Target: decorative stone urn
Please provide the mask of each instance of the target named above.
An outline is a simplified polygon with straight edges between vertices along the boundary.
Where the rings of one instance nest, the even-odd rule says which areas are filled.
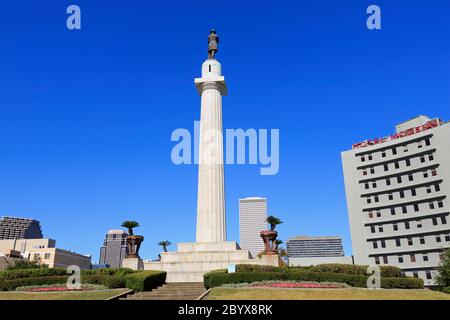
[[[126,239],[128,250],[127,258],[139,258],[139,251],[141,244],[144,240],[144,237],[139,235],[131,235],[126,237]]]
[[[262,231],[261,230],[260,235],[264,242],[265,247],[265,251],[264,254],[269,255],[276,255],[277,253],[275,241],[277,239],[278,233],[277,231],[273,231],[269,230],[267,231]]]

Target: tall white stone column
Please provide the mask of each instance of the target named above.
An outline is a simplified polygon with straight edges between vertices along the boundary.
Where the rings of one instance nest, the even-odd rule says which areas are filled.
[[[196,242],[226,242],[226,236],[225,200],[224,185],[224,166],[223,143],[222,116],[222,96],[226,95],[227,91],[224,78],[221,73],[221,65],[216,59],[208,59],[202,65],[202,78],[195,78],[195,84],[201,97],[201,108],[200,131],[199,154],[198,191]]]

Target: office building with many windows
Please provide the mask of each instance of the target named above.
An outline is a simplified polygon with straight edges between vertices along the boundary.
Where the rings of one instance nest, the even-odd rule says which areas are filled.
[[[0,240],[15,239],[38,239],[43,238],[43,236],[39,221],[33,219],[12,217],[2,217],[0,220]]]
[[[397,125],[395,133],[387,137],[369,140],[354,144],[351,150],[342,152],[342,160],[353,251],[356,264],[389,265],[400,267],[405,275],[423,278],[425,285],[433,285],[437,267],[442,259],[443,250],[450,247],[450,201],[450,124],[437,119],[431,119],[425,116],[420,116]]]
[[[240,247],[249,251],[253,258],[254,258],[264,250],[264,243],[259,232],[267,230],[268,225],[266,221],[267,217],[267,199],[258,197],[249,197],[247,198],[239,199],[239,215],[240,237]]]

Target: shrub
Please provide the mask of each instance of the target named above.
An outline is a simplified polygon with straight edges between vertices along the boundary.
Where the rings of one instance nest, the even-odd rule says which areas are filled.
[[[134,272],[132,269],[126,268],[100,268],[102,269],[82,270],[82,274],[85,275],[110,275],[117,276],[121,277]]]
[[[7,270],[29,269],[33,269],[48,268],[48,266],[46,265],[42,265],[39,263],[35,261],[23,260],[19,260],[13,265],[8,267]]]
[[[4,280],[0,281],[0,291],[14,291],[17,287],[28,286],[50,285],[55,284],[63,284],[67,282],[68,276],[44,276],[42,277],[31,277],[18,279]]]
[[[441,262],[438,268],[438,274],[436,278],[436,282],[439,286],[443,288],[446,287],[450,287],[450,249],[448,249],[444,251],[444,258]]]
[[[258,265],[244,264],[240,264],[236,266],[236,272],[286,272],[287,268],[278,267],[265,265]]]
[[[0,281],[4,280],[8,280],[39,277],[54,276],[61,276],[68,275],[65,268],[42,268],[38,269],[34,268],[32,269],[18,269],[8,270],[0,272]]]
[[[446,286],[448,287],[444,287],[442,288],[442,292],[449,294],[450,294],[450,286]]]
[[[307,281],[328,282],[345,283],[354,287],[366,287],[368,276],[364,275],[337,273],[315,272],[304,271],[290,272],[240,272],[227,274],[225,270],[218,270],[205,274],[204,279],[205,287],[210,288],[220,286],[224,284],[239,283],[251,283],[261,281],[279,280],[283,281],[287,280],[296,281]],[[414,288],[423,288],[423,281],[420,279],[403,277],[405,278],[382,278],[381,283],[381,288],[405,288],[409,289]]]
[[[367,275],[367,270],[368,266],[364,265],[337,264],[322,264],[320,265],[313,266],[309,269],[312,272],[340,273],[358,275]],[[401,273],[401,269],[396,267],[390,266],[380,266],[381,277],[402,277]]]
[[[126,275],[123,277],[126,287],[133,290],[137,292],[142,291],[149,291],[165,283],[166,277],[166,272],[162,271],[153,271],[149,270],[147,271],[143,271]]]
[[[82,275],[81,279],[81,283],[86,283],[91,284],[102,285],[106,287],[111,289],[120,288],[124,288],[125,286],[124,278],[122,277],[117,276],[113,275],[104,275],[98,274],[96,275]]]

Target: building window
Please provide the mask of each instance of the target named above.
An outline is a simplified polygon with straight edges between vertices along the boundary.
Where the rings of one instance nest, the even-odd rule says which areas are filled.
[[[371,233],[375,233],[375,226],[371,226]]]
[[[434,157],[431,153],[429,156],[429,161],[433,161],[434,159]]]
[[[428,178],[428,172],[425,171],[423,174],[424,178]]]
[[[374,168],[370,168],[370,173],[372,174],[376,173],[375,172]]]
[[[434,217],[433,216],[432,221],[433,226],[436,226],[438,224],[437,219],[438,218]]]
[[[426,146],[430,146],[430,141],[431,140],[427,139],[425,141]]]
[[[436,236],[436,242],[439,243],[442,241],[440,235]]]
[[[363,155],[361,158],[361,162],[365,162],[365,157]]]
[[[417,220],[417,228],[422,228],[422,221],[421,220]]]
[[[50,253],[45,253],[44,258],[45,259],[50,259],[51,255]]]
[[[399,263],[403,263],[404,262],[403,257],[404,256],[398,256],[398,261]]]
[[[380,263],[378,255],[376,258],[375,256],[375,264],[379,265]]]
[[[443,207],[443,201],[441,200],[442,201],[438,201],[438,207],[441,208]]]
[[[391,182],[389,178],[387,178],[386,181],[386,185],[390,186],[391,184]]]
[[[405,229],[408,230],[410,229],[410,225],[408,221],[405,221]]]
[[[420,244],[423,244],[421,245],[425,244],[425,238],[424,237],[420,237]]]
[[[423,260],[424,262],[428,262],[429,260],[428,255],[424,254],[423,256]]]
[[[376,188],[377,186],[376,182],[373,182],[372,185],[373,188]]]
[[[401,240],[400,239],[396,239],[396,246],[399,247],[401,246]]]
[[[434,207],[434,203],[432,202],[429,203],[429,208],[432,209],[436,208]]]
[[[428,193],[431,193],[431,188],[429,185],[426,189],[427,194]]]
[[[374,200],[376,203],[379,202],[379,196],[375,196],[374,199]]]
[[[437,184],[435,184],[435,191],[438,192],[440,191],[440,186]]]
[[[386,152],[382,152],[381,154],[382,158],[385,158],[386,156]]]
[[[371,203],[371,199],[369,198],[367,198],[367,203],[370,204]]]
[[[365,188],[366,190],[369,189],[369,183],[365,183]]]
[[[408,245],[411,246],[413,245],[413,239],[412,238],[408,238]]]
[[[430,271],[426,271],[426,278],[427,280],[431,280],[432,279],[432,275]]]
[[[393,200],[393,195],[391,194],[389,194],[388,197],[389,200]]]
[[[413,273],[413,277],[418,278],[419,276],[417,271],[414,271]]]
[[[398,226],[395,222],[395,224],[393,224],[393,229],[394,231],[398,231]]]
[[[408,213],[407,212],[407,206],[403,205],[402,208],[403,215],[404,214]]]
[[[371,219],[373,218],[373,212],[369,212],[368,215],[370,220]]]
[[[411,262],[416,262],[416,259],[415,254],[410,254],[410,258]]]
[[[378,230],[379,228],[379,232],[383,232],[383,226],[379,226]]]
[[[365,169],[363,172],[364,177],[366,174],[367,176],[367,171]]]
[[[431,170],[432,176],[436,176],[437,175],[437,171],[436,170],[432,170],[432,172]]]
[[[386,244],[385,240],[382,240],[381,242],[381,246],[382,248],[386,248]]]
[[[405,153],[406,152],[408,151],[408,145],[404,145],[403,148]]]
[[[420,159],[421,163],[424,163],[425,162],[425,158],[422,156]]]
[[[388,164],[384,164],[384,171],[388,171]]]
[[[379,219],[381,216],[381,212],[379,211],[377,211],[376,215]]]
[[[405,162],[406,162],[406,166],[411,166],[411,162],[410,159],[406,159]]]
[[[402,183],[402,179],[401,176],[398,176],[397,179],[397,181],[399,184]]]
[[[448,235],[445,235],[445,241],[449,242],[450,240],[450,234],[446,234]]]
[[[388,257],[387,256],[383,256],[383,262],[384,264],[388,264]]]
[[[414,204],[413,207],[414,207],[414,211],[417,212],[419,211],[419,205],[418,204]]]
[[[417,148],[422,148],[422,141],[418,141],[417,144]]]
[[[395,215],[395,209],[393,206],[391,209],[391,215]]]
[[[400,193],[400,198],[404,198],[405,196],[404,191],[402,190],[398,193]]]
[[[414,179],[412,174],[409,174],[408,177],[409,181],[413,181]]]
[[[379,248],[378,247],[377,241],[373,241],[373,248],[375,249]]]
[[[445,216],[441,216],[441,224],[446,224],[447,223],[446,218]]]
[[[411,190],[411,194],[413,197],[417,195],[416,190],[417,189],[413,188]]]
[[[373,159],[372,155],[370,154],[368,157],[368,159],[369,161]]]
[[[33,260],[35,260],[36,261],[40,259],[40,254],[39,253],[35,253],[33,256]]]
[[[397,162],[394,163],[395,169],[399,169],[399,163]]]

